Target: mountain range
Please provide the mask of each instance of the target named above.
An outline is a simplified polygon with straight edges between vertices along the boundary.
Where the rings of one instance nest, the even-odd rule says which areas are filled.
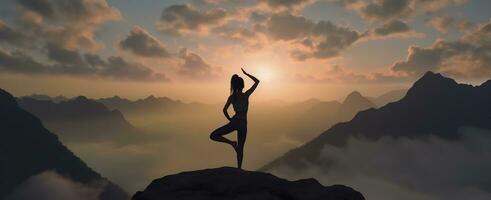
[[[24,96],[20,98],[29,98],[39,100],[48,100],[57,103],[71,99],[61,95],[53,97],[47,95],[41,94],[31,94],[33,95]]]
[[[449,140],[455,140],[460,138],[459,130],[464,127],[476,127],[486,129],[491,129],[491,79],[479,86],[460,84],[451,79],[432,72],[427,72],[410,88],[404,98],[396,102],[391,103],[379,108],[371,108],[360,112],[350,121],[337,124],[325,131],[317,137],[303,145],[286,153],[263,167],[262,170],[270,170],[283,165],[298,169],[306,168],[306,163],[329,163],[329,161],[320,160],[319,156],[323,147],[329,145],[340,147],[345,146],[349,138],[361,138],[375,140],[385,136],[414,138],[434,135]]]
[[[90,168],[58,140],[57,136],[46,129],[38,118],[30,113],[19,107],[17,102],[13,96],[7,92],[0,89],[0,177],[0,199],[2,199],[25,181],[31,177],[46,171],[53,171],[69,179],[81,184],[88,185],[92,185],[98,182],[104,182],[101,186],[102,191],[99,195],[99,199],[104,200],[109,200],[128,199],[128,195],[118,186],[112,183]]]
[[[143,140],[148,136],[143,131],[136,128],[128,122],[120,111],[108,109],[104,104],[94,101],[82,96],[58,102],[54,102],[49,99],[45,100],[41,100],[29,97],[18,98],[18,102],[19,106],[40,118],[45,126],[59,136],[62,141],[68,143],[101,142],[112,142],[120,144],[132,143]]]

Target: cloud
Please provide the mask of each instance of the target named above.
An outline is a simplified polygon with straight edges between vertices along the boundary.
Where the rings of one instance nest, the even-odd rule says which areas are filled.
[[[221,25],[225,22],[228,15],[225,10],[216,8],[208,11],[200,11],[188,4],[184,4],[182,5],[173,5],[168,7],[164,9],[161,15],[159,22],[157,22],[157,28],[164,33],[179,35],[186,33],[195,32],[207,32],[210,28],[215,27]]]
[[[66,75],[87,78],[99,78],[117,80],[146,81],[164,81],[169,80],[162,74],[154,71],[150,68],[138,63],[129,62],[118,56],[112,56],[104,60],[92,53],[104,45],[96,41],[95,32],[102,25],[110,21],[121,19],[121,14],[118,9],[109,6],[105,0],[75,0],[71,1],[57,0],[16,0],[18,12],[13,21],[15,28],[11,28],[4,23],[0,21],[0,35],[7,39],[9,44],[25,47],[27,43],[30,48],[25,48],[7,51],[0,48],[0,70],[5,72],[18,73],[29,75]],[[153,49],[147,46],[146,53]],[[83,56],[81,52],[88,54]]]
[[[231,41],[236,42],[241,45],[245,52],[251,52],[263,48],[266,43],[268,42],[267,38],[264,33],[264,26],[259,24],[255,24],[252,28],[240,27],[236,27],[224,26],[214,29],[214,33],[215,33],[221,37]]]
[[[4,22],[1,19],[0,21],[0,43],[4,43],[16,45],[23,45],[25,42],[25,35],[17,30],[15,30],[10,27]]]
[[[335,65],[328,68],[324,71],[319,72],[315,75],[307,75],[297,74],[293,77],[295,81],[306,83],[347,83],[354,84],[352,83],[363,84],[371,84],[390,83],[394,83],[409,82],[410,80],[406,77],[400,74],[387,72],[385,73],[378,72],[368,73],[357,73],[346,69],[338,65]]]
[[[64,177],[53,171],[47,171],[31,177],[19,187],[10,195],[7,198],[7,200],[28,200],[32,199],[43,200],[68,200],[66,199],[75,200],[98,200],[98,197],[102,190],[104,183],[95,183],[90,186],[75,182]]]
[[[359,15],[365,19],[372,20],[382,20],[382,21],[394,19],[403,18],[410,16],[414,14],[420,10],[427,12],[432,12],[437,11],[447,6],[452,5],[459,5],[468,1],[466,0],[372,0],[368,1],[354,0],[333,0],[330,2],[334,2],[346,8],[351,10],[355,10]]]
[[[267,23],[267,30],[268,34],[272,40],[281,40],[291,42],[297,44],[295,49],[291,53],[292,57],[297,60],[305,60],[311,58],[315,58],[324,59],[338,56],[341,51],[349,47],[361,37],[360,33],[345,27],[338,26],[329,21],[320,21],[316,23],[301,16],[298,16],[287,13],[283,13],[279,14],[274,14]]]
[[[277,169],[274,173],[278,175],[285,176],[292,179],[312,177],[327,185],[338,184],[348,185],[363,193],[367,199],[399,199],[403,200],[418,199],[424,200],[437,199],[471,199],[482,200],[491,198],[491,186],[490,182],[491,174],[487,169],[491,169],[491,162],[488,158],[491,151],[491,136],[489,130],[482,130],[474,128],[464,128],[462,138],[458,140],[446,140],[433,136],[421,138],[400,138],[384,137],[376,141],[360,138],[351,138],[346,147],[337,147],[326,145],[323,149],[319,159],[330,164],[311,164],[308,168],[301,170],[295,170],[285,166],[281,169]]]
[[[395,71],[401,71],[413,76],[418,76],[429,70],[436,71],[463,78],[473,77],[474,78],[485,78],[491,76],[491,22],[480,26],[475,30],[464,35],[456,41],[449,42],[439,39],[430,47],[426,48],[415,46],[408,47],[408,55],[405,61],[396,62],[391,68]]]
[[[98,43],[95,39],[94,32],[103,24],[109,21],[120,19],[121,15],[118,9],[109,6],[105,0],[75,0],[71,1],[57,0],[15,0],[21,6],[19,22],[25,33],[30,33],[31,40],[41,40],[48,43],[54,43],[65,48],[75,49],[81,47],[85,48],[92,51],[101,48],[102,44]]]
[[[76,76],[86,78],[99,78],[117,80],[146,81],[165,81],[169,80],[163,74],[155,72],[151,69],[141,64],[129,62],[120,57],[112,56],[105,60],[94,54],[85,54],[84,58],[76,51],[63,48],[55,45],[45,47],[49,58],[54,64],[44,64],[37,61],[33,58],[20,51],[13,51],[9,52],[0,49],[0,70],[6,72],[17,73],[29,75],[63,75]]]
[[[446,34],[450,29],[455,28],[462,31],[468,30],[472,28],[473,24],[470,22],[466,20],[462,19],[456,19],[453,17],[446,15],[442,15],[444,16],[437,16],[431,19],[428,23],[428,25],[430,25],[435,28],[435,29],[441,33]]]
[[[119,48],[123,50],[128,51],[136,55],[144,57],[148,57],[161,58],[170,57],[171,55],[166,49],[164,45],[160,41],[145,30],[138,26],[133,27],[128,36],[118,43]]]
[[[47,57],[51,60],[63,65],[82,66],[84,65],[84,62],[81,56],[78,51],[66,49],[56,45],[52,44],[48,44],[45,48],[47,52]]]
[[[180,59],[181,59],[181,63],[179,65],[179,74],[183,75],[183,76],[195,79],[200,79],[209,80],[215,78],[216,75],[213,72],[213,68],[207,63],[197,54],[190,52],[185,48],[182,48],[179,52],[178,54]]]
[[[307,5],[316,1],[314,0],[260,0],[260,2],[266,5],[272,9],[273,10],[285,10],[302,8],[306,5]]]
[[[406,22],[399,20],[391,20],[387,22],[376,28],[371,32],[371,36],[376,37],[394,37],[392,36],[401,37],[408,37],[421,35],[412,30],[406,23]]]
[[[1,49],[0,50],[0,69],[4,71],[20,73],[25,74],[39,74],[46,73],[46,71],[49,67],[40,63],[36,61],[31,57],[27,55],[20,51],[7,52]]]
[[[285,40],[287,41],[307,37],[311,33],[315,23],[305,18],[305,17],[293,15],[288,13],[284,13],[280,14],[273,14],[267,23],[267,30],[272,39],[277,40]]]
[[[411,0],[377,0],[379,1],[372,2],[367,4],[359,10],[360,14],[365,18],[370,19],[375,19],[384,20],[394,18],[403,17],[409,14],[413,11],[410,6]]]
[[[335,3],[341,6],[345,7],[352,6],[353,4],[357,4],[363,1],[357,0],[328,0],[328,2]]]
[[[107,77],[117,79],[125,80],[144,81],[168,81],[169,79],[163,74],[156,72],[149,68],[141,64],[128,62],[121,57],[115,56],[110,56],[105,63],[104,61],[99,65],[94,65],[91,67],[98,67],[103,69],[99,70],[97,74],[103,77]]]

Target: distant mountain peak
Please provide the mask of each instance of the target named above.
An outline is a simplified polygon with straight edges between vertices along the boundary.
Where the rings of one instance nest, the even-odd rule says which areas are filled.
[[[435,73],[431,71],[427,71],[419,80],[416,81],[414,85],[426,85],[430,84],[431,85],[438,84],[457,85],[457,82],[454,80],[450,78],[446,77],[439,73]]]
[[[356,99],[359,99],[364,98],[361,93],[357,91],[355,91],[351,92],[345,99],[344,102]]]
[[[365,97],[359,92],[357,91],[353,91],[347,96],[343,102],[343,104],[348,105],[361,104],[359,103],[368,104],[373,104]]]
[[[153,95],[151,95],[147,97],[143,100],[156,100],[157,98]]]
[[[75,98],[74,97],[74,101],[89,101],[89,99],[87,97],[83,96],[79,96]]]
[[[431,96],[435,96],[436,94],[451,93],[456,87],[461,86],[469,86],[471,85],[459,84],[454,80],[450,78],[446,77],[439,73],[435,73],[430,71],[428,71],[419,79],[415,82],[406,95],[410,98],[414,98],[412,97],[418,98]]]

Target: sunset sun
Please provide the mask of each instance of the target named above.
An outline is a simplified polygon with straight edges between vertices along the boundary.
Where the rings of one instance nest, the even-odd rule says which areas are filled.
[[[269,82],[270,81],[274,78],[274,72],[271,68],[265,67],[261,67],[259,68],[258,68],[256,73],[259,79],[263,81]]]

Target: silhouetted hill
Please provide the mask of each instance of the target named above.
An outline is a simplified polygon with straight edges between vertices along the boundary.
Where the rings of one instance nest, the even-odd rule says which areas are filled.
[[[224,199],[252,199],[256,200],[277,199],[300,200],[364,200],[363,195],[351,188],[341,185],[335,185],[326,187],[322,185],[314,179],[306,179],[295,181],[290,181],[273,176],[274,175],[259,172],[247,171],[229,167],[210,169],[197,171],[187,172],[166,176],[162,178],[154,180],[143,192],[138,192],[133,196],[133,200],[158,200],[162,199],[171,200],[198,200],[211,199],[215,200]]]
[[[403,137],[412,138],[432,134],[450,140],[459,138],[458,130],[463,127],[469,126],[491,129],[491,81],[475,87],[470,85],[460,84],[449,78],[428,71],[424,76],[414,83],[404,98],[399,101],[388,104],[378,109],[374,108],[359,112],[351,121],[337,124],[306,144],[289,152],[267,165],[262,169],[267,170],[283,164],[296,168],[305,168],[305,160],[314,163],[327,162],[318,159],[321,150],[324,145],[344,146],[350,137],[361,137],[372,140],[378,139],[384,136]]]
[[[18,186],[32,176],[48,170],[56,172],[77,182],[84,184],[92,184],[99,181],[108,182],[100,196],[100,199],[109,200],[124,199],[128,198],[127,194],[117,186],[108,181],[96,172],[91,169],[60,142],[56,136],[44,128],[40,120],[36,117],[18,106],[16,101],[12,95],[5,91],[0,89],[0,199],[2,199]]]
[[[395,102],[403,98],[406,94],[408,90],[406,89],[402,89],[398,90],[393,90],[385,93],[377,97],[375,97],[369,98],[369,100],[379,107],[385,106],[387,104],[393,102]]]
[[[53,131],[60,137],[63,142],[75,143],[84,142],[95,142],[108,141],[125,144],[124,143],[139,141],[147,137],[141,131],[132,126],[118,110],[111,110],[101,103],[80,96],[75,98],[57,103],[47,100],[39,100],[31,98],[22,98],[18,100],[19,106],[34,114],[41,119],[48,129]]]

